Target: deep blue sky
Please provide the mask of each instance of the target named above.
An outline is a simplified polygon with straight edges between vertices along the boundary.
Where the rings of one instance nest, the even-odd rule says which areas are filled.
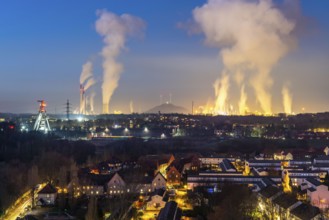
[[[134,102],[135,111],[143,111],[159,103],[159,95],[173,93],[173,102],[188,108],[192,100],[199,105],[204,105],[208,100],[214,98],[212,83],[218,77],[222,68],[217,49],[204,46],[202,35],[189,35],[183,30],[177,28],[177,23],[192,20],[191,10],[207,2],[200,0],[82,0],[77,1],[69,0],[19,0],[3,0],[0,4],[0,112],[37,112],[37,99],[46,99],[49,104],[49,112],[64,112],[64,104],[69,98],[75,108],[79,104],[79,78],[82,64],[89,59],[94,60],[96,77],[101,81],[102,70],[100,52],[103,45],[102,39],[95,31],[94,24],[97,18],[96,13],[97,9],[106,9],[117,14],[128,13],[142,18],[147,24],[143,39],[128,39],[127,48],[119,58],[125,68],[111,102],[110,111],[117,110],[128,112],[130,99]],[[301,5],[303,13],[311,23],[300,37],[299,48],[282,60],[275,68],[272,75],[275,81],[272,91],[275,111],[282,110],[280,98],[282,81],[290,80],[294,99],[294,109],[297,113],[303,106],[308,111],[329,111],[329,86],[329,1],[318,1],[302,0]],[[94,88],[97,93],[97,99],[100,100],[100,83]]]

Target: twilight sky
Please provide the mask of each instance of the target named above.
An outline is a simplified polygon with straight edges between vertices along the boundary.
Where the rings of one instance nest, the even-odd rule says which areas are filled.
[[[48,103],[48,112],[65,113],[64,104],[68,98],[76,110],[79,106],[79,79],[83,63],[89,60],[93,61],[95,78],[99,82],[92,88],[96,93],[96,114],[101,112],[102,58],[100,54],[104,44],[102,38],[95,30],[95,23],[97,19],[96,10],[105,9],[119,15],[126,13],[142,18],[146,24],[143,36],[128,38],[125,49],[120,53],[119,60],[124,67],[118,86],[111,99],[110,111],[119,110],[129,114],[129,102],[133,102],[134,110],[139,112],[147,110],[160,102],[160,93],[167,101],[171,92],[173,103],[190,109],[192,99],[196,106],[205,105],[215,99],[213,83],[220,76],[223,66],[219,53],[219,49],[205,44],[205,36],[201,33],[188,35],[188,31],[178,27],[178,23],[190,24],[193,19],[192,11],[206,3],[206,0],[105,0],[59,0],[55,1],[33,0],[3,0],[0,4],[0,112],[36,112],[38,108],[37,99],[45,99]],[[329,1],[321,0],[316,1],[300,0],[304,22],[298,33],[298,47],[281,59],[272,70],[273,85],[271,89],[273,112],[283,112],[281,92],[282,85],[288,82],[293,96],[293,112],[300,112],[304,106],[306,112],[329,111]],[[231,97],[239,96],[239,92],[231,88]],[[251,110],[260,110],[259,105],[251,104]],[[255,99],[251,94],[250,99]]]

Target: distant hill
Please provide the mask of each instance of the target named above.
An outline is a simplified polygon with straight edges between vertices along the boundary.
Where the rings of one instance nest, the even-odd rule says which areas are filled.
[[[177,113],[184,114],[188,113],[188,110],[182,107],[174,105],[170,103],[165,103],[158,106],[156,106],[145,112],[146,113],[159,113],[159,110],[162,113],[166,114],[173,113]]]

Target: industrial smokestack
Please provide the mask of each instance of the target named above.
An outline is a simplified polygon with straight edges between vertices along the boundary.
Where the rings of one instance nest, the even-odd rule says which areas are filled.
[[[79,113],[82,114],[83,114],[84,110],[84,98],[85,100],[84,96],[85,92],[84,91],[84,87],[81,83],[80,86],[80,106]]]
[[[202,6],[194,9],[193,13],[194,19],[199,26],[201,30],[205,35],[207,44],[212,46],[221,48],[220,55],[224,65],[224,69],[222,74],[222,78],[215,82],[216,104],[216,111],[223,111],[228,93],[229,85],[229,77],[225,74],[236,75],[236,78],[240,78],[240,82],[237,81],[241,94],[239,106],[240,114],[246,107],[247,95],[244,88],[246,84],[241,82],[241,79],[245,80],[247,77],[246,73],[250,74],[249,82],[253,89],[258,102],[263,112],[267,114],[272,113],[271,96],[270,90],[272,85],[271,71],[274,65],[296,45],[295,38],[291,35],[295,27],[295,22],[286,18],[282,11],[278,8],[274,6],[271,0],[256,0],[252,1],[232,0],[210,0]]]
[[[99,17],[95,24],[96,30],[103,38],[105,44],[102,50],[103,62],[103,86],[102,84],[103,111],[104,115],[109,113],[109,104],[114,91],[117,88],[120,75],[123,70],[123,66],[117,61],[117,57],[125,46],[126,37],[137,33],[145,27],[143,20],[137,17],[128,14],[124,14],[120,16],[104,10],[96,12]]]

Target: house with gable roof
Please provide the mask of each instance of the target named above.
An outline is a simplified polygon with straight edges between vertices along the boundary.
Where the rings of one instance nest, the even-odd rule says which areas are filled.
[[[55,203],[57,196],[57,189],[49,183],[39,191],[37,195],[37,205],[42,206],[56,205],[55,204]]]
[[[154,191],[158,189],[166,189],[167,180],[166,179],[159,171],[155,176],[152,181],[152,191]]]
[[[148,202],[147,200],[146,209],[149,210],[155,210],[160,209],[164,207],[166,203],[166,201],[164,201],[164,199],[166,191],[163,189],[158,189],[154,191],[149,198]]]
[[[115,173],[112,178],[108,181],[107,186],[107,192],[110,194],[121,194],[126,192],[126,184],[124,180],[122,178],[118,173]]]

